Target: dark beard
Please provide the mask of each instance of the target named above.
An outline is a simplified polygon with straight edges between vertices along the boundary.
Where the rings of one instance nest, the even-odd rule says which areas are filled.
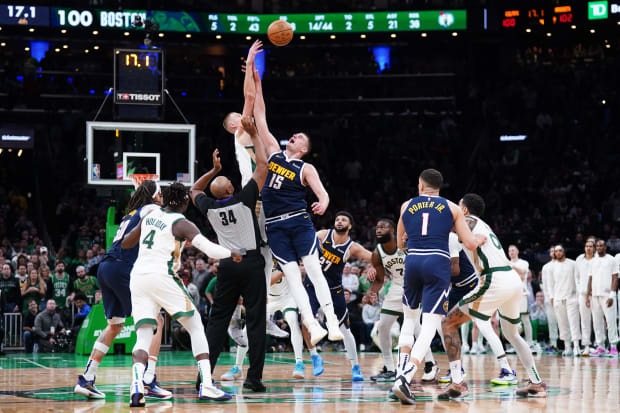
[[[392,234],[390,233],[388,233],[382,236],[377,236],[377,241],[382,244],[385,243],[386,243],[392,240]]]
[[[334,229],[337,233],[342,234],[347,232],[348,230],[348,228],[344,227],[343,228],[339,228],[335,227]]]

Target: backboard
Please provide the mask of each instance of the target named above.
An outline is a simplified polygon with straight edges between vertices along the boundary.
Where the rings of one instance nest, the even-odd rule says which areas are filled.
[[[189,187],[195,180],[195,125],[181,124],[114,122],[86,122],[87,181],[89,185],[118,186],[132,186],[131,173],[147,173],[159,175],[161,185],[168,185],[178,180]]]

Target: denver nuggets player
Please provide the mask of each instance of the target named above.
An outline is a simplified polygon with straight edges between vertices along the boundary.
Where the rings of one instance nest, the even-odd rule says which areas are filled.
[[[335,312],[340,324],[340,330],[344,337],[344,346],[352,367],[352,381],[363,381],[364,379],[360,369],[354,336],[350,330],[349,316],[342,283],[342,278],[344,267],[349,258],[354,257],[370,263],[372,253],[350,238],[349,233],[353,225],[353,218],[351,214],[345,211],[341,211],[336,214],[334,228],[321,230],[317,234],[322,246],[320,261],[323,273],[329,287]],[[306,276],[305,286],[314,315],[318,316],[319,304],[314,286]]]
[[[75,393],[91,398],[101,399],[105,398],[105,394],[98,390],[95,385],[95,377],[99,364],[108,351],[113,341],[122,330],[126,317],[131,316],[132,311],[130,289],[130,273],[138,254],[138,245],[130,249],[121,249],[121,243],[124,236],[140,223],[141,218],[162,204],[162,196],[160,188],[157,182],[150,180],[145,180],[136,190],[129,200],[127,207],[128,213],[121,221],[112,245],[103,258],[98,268],[97,277],[103,293],[102,299],[108,324],[95,343],[84,373],[78,377],[78,382],[74,389]],[[172,398],[172,393],[160,387],[154,374],[156,362],[160,347],[163,328],[163,320],[157,316],[157,331],[150,346],[148,364],[144,375],[145,379],[143,385],[147,396],[165,399]]]
[[[279,263],[290,285],[292,294],[298,306],[310,335],[313,346],[319,342],[327,333],[314,318],[308,297],[303,286],[298,261],[301,259],[314,286],[318,300],[326,317],[326,322],[330,340],[340,340],[344,338],[339,328],[339,321],[335,314],[328,284],[323,275],[318,254],[319,242],[307,209],[306,196],[306,185],[310,187],[319,200],[312,204],[312,210],[315,214],[322,215],[329,205],[329,197],[314,166],[303,162],[301,158],[309,152],[311,144],[308,136],[303,133],[296,133],[289,140],[284,151],[280,149],[279,143],[269,130],[266,119],[266,113],[260,78],[254,69],[254,77],[256,89],[256,99],[254,107],[254,115],[259,133],[268,152],[268,173],[265,186],[262,191],[263,206],[266,218],[266,230],[273,256]]]
[[[441,325],[441,319],[448,311],[448,293],[450,285],[450,259],[448,241],[453,226],[466,248],[474,249],[486,241],[484,235],[474,236],[465,221],[463,213],[458,206],[439,195],[443,179],[439,170],[427,169],[420,174],[418,187],[419,195],[403,203],[397,230],[398,239],[402,249],[407,248],[408,252],[405,262],[404,296],[405,310],[404,320],[399,339],[399,354],[396,380],[392,390],[403,404],[412,404],[416,402],[409,387],[422,358],[429,348],[433,337]],[[414,324],[420,313],[419,305],[422,303],[422,329],[417,341],[413,344]]]

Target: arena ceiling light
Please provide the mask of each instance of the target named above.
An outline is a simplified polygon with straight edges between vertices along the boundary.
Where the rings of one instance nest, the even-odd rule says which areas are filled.
[[[394,33],[393,33],[389,36],[392,38],[396,38],[398,36]]]
[[[97,45],[96,45],[92,48],[95,50],[99,50],[99,46]]]
[[[160,32],[158,35],[161,39],[162,38],[166,35],[165,34]]]
[[[222,39],[222,36],[218,34],[217,36],[216,34],[216,39],[219,39],[217,40]]]
[[[553,34],[549,32],[547,33],[546,34],[547,37],[551,37],[552,35]]]
[[[64,49],[68,49],[69,46],[66,44],[61,47]]]
[[[575,25],[571,25],[571,29],[573,29],[573,30],[577,28],[577,26]]]
[[[5,44],[7,43],[4,42],[0,43],[1,48],[2,47],[5,47],[7,45]]]
[[[62,29],[61,32],[61,34],[66,34],[67,32],[67,30],[66,29]]]
[[[188,33],[184,36],[189,39],[193,36],[189,33]]]
[[[532,30],[529,28],[528,27],[525,31],[528,33],[531,33]]]
[[[336,39],[336,36],[332,34],[331,36],[330,34],[330,39],[333,39],[331,40]]]
[[[590,33],[594,34],[596,31],[595,29],[590,29]]]
[[[127,31],[126,30],[123,34],[125,35],[123,36],[128,36],[131,34]]]
[[[453,32],[452,35],[453,37],[457,37],[458,35],[458,33],[457,32]]]
[[[251,36],[248,35],[248,37],[247,35],[245,39],[247,40],[251,40]]]
[[[361,39],[365,39],[366,38],[366,34],[361,34],[360,37]]]
[[[305,35],[301,35],[299,38],[302,40],[305,40],[306,38],[306,36]]]
[[[94,30],[93,29],[92,34],[96,36],[97,35],[100,33],[96,30]]]
[[[528,136],[529,135],[522,134],[524,135],[501,135],[500,137],[500,141],[503,142],[522,141],[526,140]]]
[[[35,29],[33,28],[29,28],[29,32],[31,33],[35,32]]]
[[[421,37],[427,38],[425,37],[427,37],[427,33],[423,32],[422,34],[421,32]]]

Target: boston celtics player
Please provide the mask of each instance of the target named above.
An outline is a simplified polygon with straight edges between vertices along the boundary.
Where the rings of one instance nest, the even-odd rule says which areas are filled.
[[[396,370],[392,353],[392,345],[391,330],[393,325],[399,317],[403,315],[403,291],[405,260],[407,253],[397,247],[394,222],[387,218],[382,218],[377,221],[376,230],[377,246],[372,255],[372,262],[376,275],[371,286],[362,301],[373,303],[377,301],[377,292],[383,287],[387,275],[391,283],[383,302],[377,327],[380,345],[384,361],[384,368],[379,374],[371,376],[371,380],[379,382],[393,382],[396,377]],[[422,381],[434,381],[439,371],[430,348],[425,357],[425,370]],[[419,335],[419,321],[414,330]]]
[[[211,370],[209,356],[209,347],[201,319],[195,306],[177,273],[180,266],[180,257],[186,240],[191,240],[193,246],[213,258],[218,259],[232,257],[235,262],[240,262],[245,251],[232,250],[213,243],[204,237],[193,223],[185,218],[183,214],[187,209],[189,198],[188,190],[182,183],[174,183],[164,190],[164,208],[154,210],[143,218],[140,222],[122,241],[122,249],[130,249],[139,244],[138,256],[131,272],[130,288],[131,292],[132,314],[134,318],[137,339],[133,351],[132,383],[130,389],[130,407],[143,407],[145,390],[143,380],[143,374],[148,357],[148,350],[153,337],[153,330],[157,325],[156,319],[162,307],[187,330],[190,336],[193,353],[197,361],[201,382],[199,389],[199,400],[221,401],[230,399],[231,395],[214,386],[211,377]]]
[[[538,372],[530,349],[525,340],[519,335],[520,313],[519,309],[522,287],[522,282],[517,272],[512,268],[499,240],[492,230],[480,217],[484,214],[485,206],[484,200],[479,195],[471,193],[464,196],[459,204],[468,225],[474,235],[486,237],[489,241],[472,250],[466,249],[465,253],[481,278],[477,287],[459,301],[458,305],[451,309],[442,322],[442,326],[446,350],[450,362],[451,384],[438,396],[438,400],[460,399],[468,394],[468,386],[463,377],[461,366],[461,342],[457,327],[473,318],[487,320],[498,310],[503,335],[514,347],[530,379],[527,385],[515,391],[518,397],[547,397],[546,385],[542,380]]]

